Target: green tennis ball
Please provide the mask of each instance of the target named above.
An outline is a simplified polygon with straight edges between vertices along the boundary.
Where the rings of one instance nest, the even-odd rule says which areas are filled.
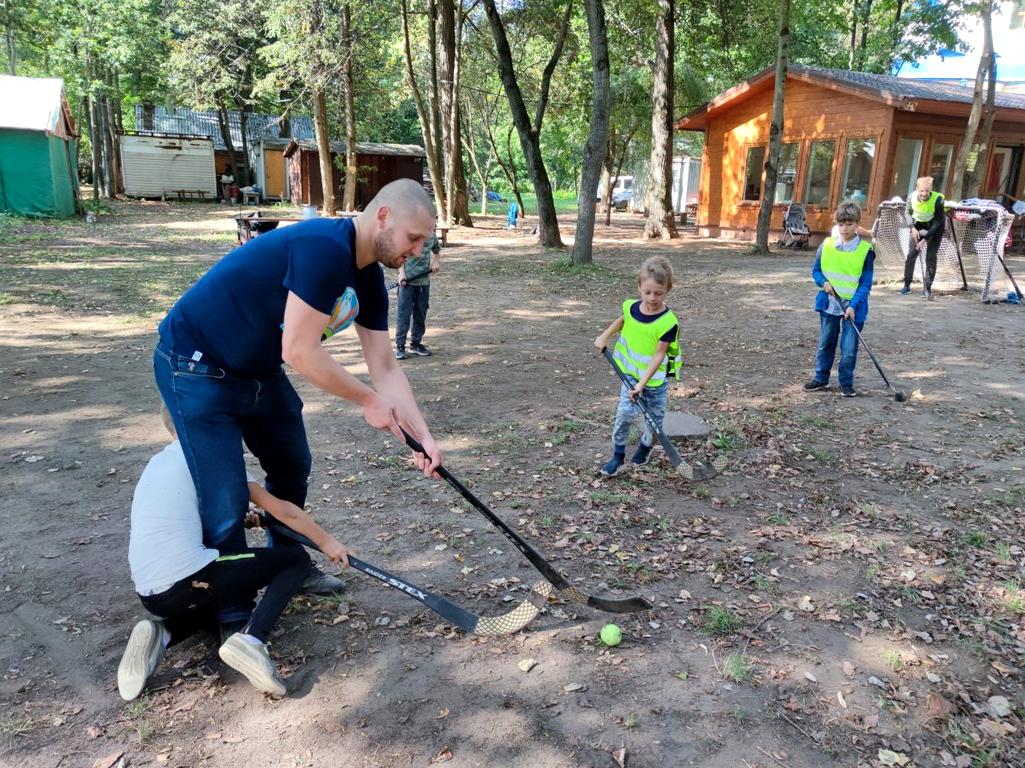
[[[619,627],[614,624],[607,624],[600,630],[600,638],[605,645],[610,647],[617,646],[622,641],[622,633]]]

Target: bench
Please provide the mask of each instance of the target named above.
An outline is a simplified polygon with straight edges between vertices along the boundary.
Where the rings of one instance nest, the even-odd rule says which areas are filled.
[[[174,190],[179,200],[183,200],[191,198],[206,199],[207,191],[203,190]]]
[[[250,205],[248,204],[259,205],[260,203],[260,192],[242,192],[243,205]]]

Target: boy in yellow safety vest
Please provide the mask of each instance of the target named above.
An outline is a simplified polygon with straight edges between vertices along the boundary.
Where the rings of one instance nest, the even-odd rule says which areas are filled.
[[[613,336],[619,334],[613,353],[614,362],[633,384],[632,388],[622,385],[613,431],[613,457],[601,468],[602,475],[613,476],[624,467],[626,443],[632,423],[641,413],[641,402],[660,429],[665,414],[669,379],[679,375],[679,322],[664,300],[673,283],[672,266],[666,257],[654,256],[643,262],[638,277],[639,299],[627,299],[622,306],[622,314],[594,340],[598,351],[604,350]],[[644,434],[631,459],[633,465],[646,465],[656,438],[645,420]]]
[[[933,190],[933,177],[922,177],[917,179],[915,191],[908,199],[906,209],[908,216],[912,219],[911,236],[905,262],[903,287],[898,291],[902,295],[909,294],[921,240],[926,240],[925,268],[923,274],[923,296],[928,300],[932,300],[932,285],[936,271],[937,255],[944,231],[944,208],[942,195]]]
[[[812,270],[813,279],[821,289],[816,297],[815,308],[820,316],[820,333],[814,378],[803,386],[806,391],[827,390],[839,338],[840,354],[838,373],[841,392],[844,397],[854,397],[857,393],[853,386],[858,347],[858,337],[851,324],[861,331],[868,315],[868,300],[873,280],[874,251],[871,244],[858,236],[858,223],[861,218],[861,208],[855,203],[846,200],[838,206],[834,217],[839,229],[839,238],[827,237],[820,246]]]

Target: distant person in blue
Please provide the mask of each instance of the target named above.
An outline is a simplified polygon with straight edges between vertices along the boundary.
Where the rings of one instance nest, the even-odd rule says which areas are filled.
[[[359,405],[366,423],[402,439],[401,425],[425,447],[426,455],[416,454],[417,467],[431,477],[443,457],[417,405],[407,379],[393,358],[387,324],[388,300],[381,265],[397,269],[420,252],[426,239],[433,236],[436,218],[432,203],[420,184],[406,178],[387,184],[356,218],[322,218],[304,221],[260,235],[226,255],[183,295],[160,324],[154,363],[156,383],[172,418],[196,487],[205,546],[226,553],[245,549],[244,521],[249,499],[242,443],[257,457],[266,475],[266,491],[303,508],[312,460],[302,417],[303,403],[284,372],[283,362],[317,388]],[[359,380],[338,363],[320,342],[354,323],[373,387]],[[303,587],[307,592],[339,592],[344,586],[340,579],[313,569]],[[232,631],[249,617],[251,605],[226,606],[217,614],[224,631]],[[273,546],[293,544],[276,539]]]
[[[515,229],[517,224],[517,220],[520,216],[520,212],[519,205],[515,202],[511,202],[508,209],[507,216],[507,229]]]

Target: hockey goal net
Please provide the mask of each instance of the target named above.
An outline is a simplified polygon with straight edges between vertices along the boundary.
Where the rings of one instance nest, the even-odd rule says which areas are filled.
[[[969,289],[969,284],[980,289],[982,301],[987,303],[1003,301],[1015,290],[1004,269],[1003,260],[1005,243],[1015,216],[997,203],[982,200],[970,203],[946,203],[944,232],[937,254],[937,263],[933,286],[935,292],[950,292]],[[903,278],[905,259],[911,246],[911,224],[904,201],[893,200],[880,204],[873,230],[874,247],[876,254],[876,270],[881,279],[899,279]],[[921,282],[925,263],[925,243],[917,251],[914,279]]]

